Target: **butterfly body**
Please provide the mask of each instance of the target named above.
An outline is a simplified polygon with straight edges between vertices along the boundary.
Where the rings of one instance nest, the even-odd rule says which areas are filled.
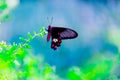
[[[63,40],[68,39],[72,39],[77,37],[78,36],[77,32],[71,29],[62,27],[53,27],[50,25],[49,24],[48,28],[47,32],[48,30],[47,41],[49,41],[52,36],[51,48],[55,50],[58,48],[56,47],[59,47],[62,41]]]

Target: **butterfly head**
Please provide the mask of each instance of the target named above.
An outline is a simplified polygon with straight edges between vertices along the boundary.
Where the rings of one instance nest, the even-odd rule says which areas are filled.
[[[52,26],[50,24],[48,27],[48,32],[52,32]]]

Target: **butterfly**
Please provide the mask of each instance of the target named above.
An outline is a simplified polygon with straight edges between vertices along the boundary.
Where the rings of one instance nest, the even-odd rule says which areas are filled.
[[[48,28],[47,32],[48,31],[47,37],[47,41],[49,41],[52,36],[51,47],[52,49],[56,50],[61,44],[62,40],[71,39],[76,38],[78,35],[79,34],[75,31],[71,29],[62,27],[53,27],[50,25],[49,24]]]

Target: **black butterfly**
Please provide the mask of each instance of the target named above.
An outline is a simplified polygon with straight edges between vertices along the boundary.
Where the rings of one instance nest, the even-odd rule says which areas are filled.
[[[47,41],[49,41],[51,36],[52,36],[51,48],[55,50],[58,48],[56,47],[59,47],[62,41],[62,40],[67,39],[72,39],[77,37],[78,35],[79,34],[75,31],[71,29],[62,27],[53,27],[50,25],[49,24],[48,28],[47,32],[48,30]]]

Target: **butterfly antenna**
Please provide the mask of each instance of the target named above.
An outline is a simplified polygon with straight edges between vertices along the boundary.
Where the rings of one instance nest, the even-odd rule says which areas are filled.
[[[50,24],[49,17],[47,17],[47,20],[49,26]],[[48,31],[48,28],[50,27],[45,28],[46,31]]]
[[[50,24],[49,19],[47,16],[47,20],[48,24]]]
[[[52,25],[53,20],[53,16],[51,19],[50,25]]]

